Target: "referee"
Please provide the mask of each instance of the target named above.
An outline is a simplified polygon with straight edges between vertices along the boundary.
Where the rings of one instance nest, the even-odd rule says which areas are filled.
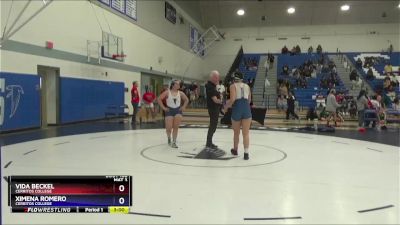
[[[212,139],[217,127],[219,115],[222,104],[221,94],[217,91],[217,86],[219,83],[220,77],[219,72],[215,70],[216,71],[211,71],[209,79],[206,85],[207,106],[210,119],[208,132],[207,137],[206,147],[214,149],[218,148],[218,146],[213,143]]]

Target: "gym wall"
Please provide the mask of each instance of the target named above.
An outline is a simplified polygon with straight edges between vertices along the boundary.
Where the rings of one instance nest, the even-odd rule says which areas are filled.
[[[149,72],[160,75],[173,76],[181,76],[190,63],[190,67],[184,76],[196,79],[202,71],[203,60],[194,56],[186,49],[168,41],[168,37],[161,37],[95,4],[91,5],[89,1],[54,1],[45,9],[5,43],[0,50],[0,71],[7,73],[11,76],[21,74],[37,76],[37,66],[40,65],[60,68],[60,78],[79,78],[84,80],[122,82],[125,87],[130,89],[132,81],[136,80],[140,83],[140,72]],[[105,61],[98,65],[94,59],[88,64],[87,55],[86,40],[101,41],[102,35],[100,24],[104,31],[110,32],[108,25],[110,25],[112,33],[123,38],[124,52],[127,56],[124,63]],[[140,14],[152,14],[161,13],[160,18],[164,19],[163,7],[148,3],[147,7],[138,8],[138,21],[147,18]],[[43,1],[33,1],[24,13],[20,21],[24,21],[41,7]],[[4,28],[11,1],[1,1],[1,28]],[[11,22],[23,8],[27,1],[14,1],[13,10],[10,18]],[[123,103],[127,104],[132,112],[130,101],[130,92],[121,92],[124,97]],[[54,49],[45,49],[45,41],[54,41]],[[181,36],[189,42],[189,30],[185,34],[176,31],[175,35]],[[97,118],[93,117],[82,117],[81,120]],[[155,1],[164,6],[164,1]],[[7,100],[5,104],[11,104]],[[10,80],[5,82],[10,84]]]

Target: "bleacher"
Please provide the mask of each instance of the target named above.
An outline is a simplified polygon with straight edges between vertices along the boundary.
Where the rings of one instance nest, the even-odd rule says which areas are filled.
[[[243,54],[242,58],[239,65],[239,71],[243,73],[244,77],[244,81],[246,81],[249,79],[255,79],[258,69],[259,63],[260,65],[259,59],[260,61],[260,54]],[[246,68],[245,59],[249,59],[247,58],[254,58],[258,65],[257,68],[252,68],[254,69],[248,68]]]
[[[374,75],[376,79],[370,80],[366,79],[368,68],[356,68],[358,71],[375,91],[382,91],[383,89],[384,78],[385,78],[384,72],[384,68],[387,63],[391,62],[393,72],[397,73],[399,71],[400,61],[400,52],[390,54],[384,53],[348,53],[346,54],[349,60],[355,65],[358,58],[360,58],[364,66],[365,57],[376,57],[382,59],[377,61],[379,62],[374,65],[372,69]],[[396,95],[400,94],[400,88],[395,88]]]
[[[314,78],[307,78],[307,88],[296,88],[293,90],[299,104],[302,108],[314,107],[316,104],[315,100],[312,97],[317,94],[327,95],[328,89],[324,89],[320,88],[321,79],[325,76],[329,75],[329,71],[328,73],[323,71]],[[290,73],[294,67],[298,68],[300,66],[310,59],[315,65],[317,63],[320,57],[318,54],[310,54],[305,53],[291,56],[289,55],[278,55],[278,79],[284,80],[288,80],[294,87],[297,80],[292,76],[282,75],[282,68],[285,64],[289,66]],[[347,91],[343,83],[338,76],[338,81],[339,85],[334,88],[339,91]],[[328,58],[326,55],[326,59]]]

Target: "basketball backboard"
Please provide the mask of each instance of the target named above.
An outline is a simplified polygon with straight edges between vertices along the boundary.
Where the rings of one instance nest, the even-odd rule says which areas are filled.
[[[102,36],[102,41],[101,54],[103,58],[106,58],[119,61],[124,61],[123,43],[123,39],[122,38],[107,32],[103,31]]]

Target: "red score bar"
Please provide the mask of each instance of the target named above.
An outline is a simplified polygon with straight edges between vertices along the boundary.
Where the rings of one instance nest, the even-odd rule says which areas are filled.
[[[102,183],[94,184],[63,184],[53,183],[54,189],[33,190],[35,195],[51,195],[55,194],[59,195],[76,194],[129,194],[129,188],[128,184],[112,184],[108,183],[100,184]]]

